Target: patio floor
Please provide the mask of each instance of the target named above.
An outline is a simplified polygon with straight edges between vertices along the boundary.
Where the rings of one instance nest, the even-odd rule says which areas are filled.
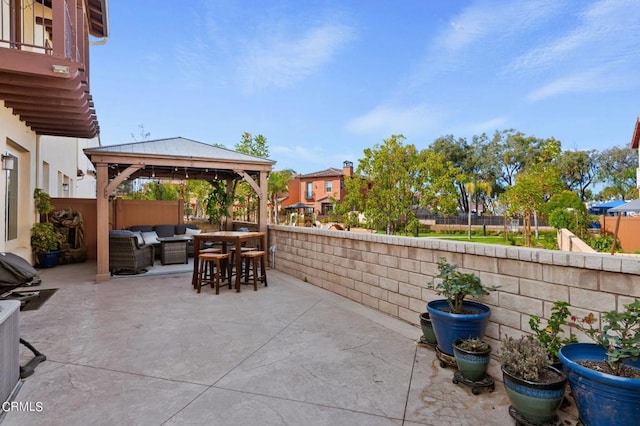
[[[188,265],[173,265],[176,271],[164,274],[146,274],[95,284],[95,263],[84,263],[41,270],[42,288],[60,288],[39,310],[20,312],[20,335],[48,357],[25,381],[15,400],[41,404],[43,410],[7,412],[2,425],[256,425],[514,425],[508,413],[509,404],[501,382],[497,382],[495,391],[473,395],[469,387],[452,384],[453,369],[441,368],[433,350],[417,345],[420,329],[272,269],[268,270],[269,287],[244,287],[239,294],[225,287],[218,296],[207,286],[200,295],[191,289]],[[562,412],[565,425],[577,424],[573,414]],[[30,352],[21,346],[22,365],[32,357]]]

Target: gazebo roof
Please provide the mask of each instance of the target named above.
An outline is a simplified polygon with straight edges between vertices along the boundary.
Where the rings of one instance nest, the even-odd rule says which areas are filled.
[[[94,164],[101,162],[109,164],[109,177],[112,178],[133,164],[144,166],[130,177],[156,177],[173,178],[178,175],[211,180],[218,178],[233,178],[239,169],[251,175],[261,171],[271,171],[275,161],[180,137],[169,138],[90,148],[84,149],[85,153]]]

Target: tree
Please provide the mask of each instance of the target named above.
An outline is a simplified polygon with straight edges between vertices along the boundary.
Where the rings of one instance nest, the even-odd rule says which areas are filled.
[[[561,173],[561,177],[566,187],[570,191],[575,191],[583,202],[591,198],[592,193],[589,187],[597,180],[600,165],[598,161],[597,150],[592,150],[586,151],[566,151],[562,152],[558,160],[558,166]]]
[[[552,196],[548,203],[545,205],[545,209],[548,213],[549,220],[549,224],[557,229],[566,228],[581,239],[586,240],[590,237],[588,230],[589,223],[591,222],[586,206],[577,193],[572,191],[565,190]]]
[[[473,180],[473,176],[476,169],[476,158],[472,147],[465,138],[461,138],[455,139],[452,134],[436,139],[429,149],[441,155],[444,159],[452,164],[459,172],[453,182],[458,196],[458,204],[460,211],[470,212],[469,199],[466,189],[466,182]]]
[[[539,140],[532,136],[527,136],[513,129],[496,131],[490,144],[488,152],[498,157],[501,166],[497,174],[497,182],[503,189],[512,186],[515,182],[516,175],[523,171],[529,162],[536,157],[543,143]]]
[[[345,200],[346,206],[355,207],[364,214],[370,224],[379,228],[385,228],[387,233],[395,233],[398,226],[401,222],[415,229],[416,219],[411,210],[412,206],[416,205],[416,189],[420,186],[417,180],[418,173],[418,165],[416,148],[412,145],[403,145],[404,135],[393,135],[381,145],[376,144],[373,149],[369,148],[364,150],[365,158],[359,160],[359,164],[356,170],[356,174],[363,175],[366,179],[355,177],[345,180],[345,185],[348,192]]]
[[[636,169],[638,166],[638,155],[637,151],[630,148],[618,147],[614,147],[601,152],[598,156],[599,170],[598,181],[607,184],[603,190],[603,194],[607,194],[607,198],[620,198],[624,200],[632,199],[638,197],[638,190],[636,186]]]
[[[268,179],[268,194],[271,201],[273,212],[273,223],[278,224],[278,214],[279,210],[278,201],[278,194],[287,191],[289,183],[294,173],[292,169],[270,172]]]
[[[446,160],[441,154],[430,149],[425,149],[419,153],[418,159],[417,196],[419,206],[428,208],[432,211],[445,216],[449,216],[455,214],[458,204],[458,196],[455,184],[460,178],[460,169],[454,166],[451,162]]]
[[[251,155],[262,158],[269,158],[269,150],[266,137],[260,134],[253,136],[251,133],[245,132],[242,135],[241,141],[235,145],[235,151]]]
[[[550,199],[552,194],[559,192],[563,186],[555,160],[560,152],[560,143],[553,139],[547,139],[538,155],[532,159],[525,169],[518,174],[514,185],[506,189],[501,198],[507,206],[509,216],[523,216],[525,244],[530,248],[532,244],[531,220],[534,215],[543,210],[543,205]]]
[[[228,216],[228,212],[233,202],[234,197],[232,192],[228,191],[227,186],[224,181],[219,180],[212,182],[212,189],[207,198],[205,203],[207,216],[209,216],[209,220],[212,224],[216,223],[220,225],[220,229],[224,229],[224,219]]]

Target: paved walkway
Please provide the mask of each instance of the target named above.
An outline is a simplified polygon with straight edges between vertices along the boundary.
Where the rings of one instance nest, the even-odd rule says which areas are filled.
[[[245,286],[240,294],[224,288],[218,296],[208,287],[199,295],[190,288],[190,273],[147,274],[94,284],[95,264],[87,263],[41,270],[42,288],[60,288],[40,310],[20,312],[21,335],[49,358],[25,381],[16,401],[32,402],[33,412],[8,411],[3,425],[369,425],[514,425],[508,414],[508,400],[499,381],[494,392],[473,395],[468,387],[452,384],[453,370],[440,367],[433,350],[416,345],[420,329],[273,270],[268,270],[269,286],[255,291]],[[22,347],[22,364],[30,359],[30,353]],[[567,425],[576,423],[574,417],[564,413]]]

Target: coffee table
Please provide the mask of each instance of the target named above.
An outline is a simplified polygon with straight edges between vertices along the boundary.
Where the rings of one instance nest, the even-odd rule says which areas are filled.
[[[181,237],[165,237],[163,238],[157,238],[161,245],[160,247],[161,253],[161,265],[188,263],[188,243],[191,238]]]

